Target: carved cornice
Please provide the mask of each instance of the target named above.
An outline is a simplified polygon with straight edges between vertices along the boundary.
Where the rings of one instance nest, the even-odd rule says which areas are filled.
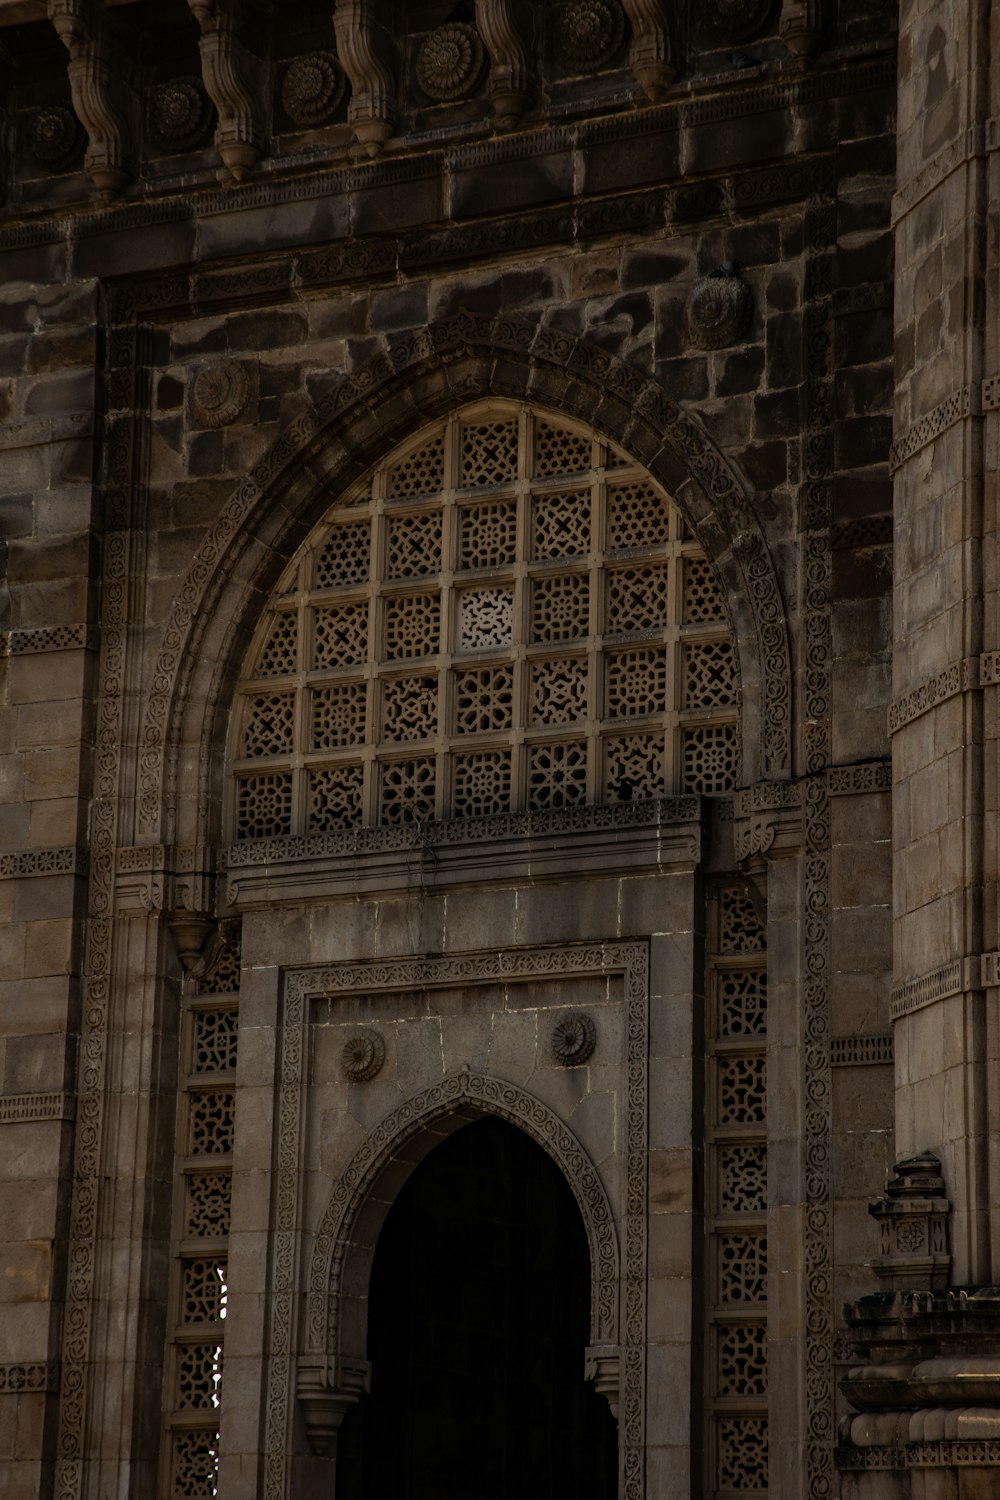
[[[61,1092],[49,1092],[0,1096],[0,1123],[40,1122],[70,1120],[75,1118],[75,1096]]]
[[[981,409],[981,391],[978,385],[967,385],[953,392],[929,412],[914,423],[892,443],[889,456],[889,473],[895,473],[905,462],[956,423],[968,417],[980,415]]]
[[[802,806],[802,783],[795,781],[782,782],[760,782],[735,794],[733,811],[736,857],[740,864],[764,855],[777,855],[796,852],[801,846],[803,829]]]
[[[75,113],[87,132],[88,141],[84,159],[87,173],[101,197],[107,200],[123,190],[134,174],[134,165],[129,148],[124,76],[120,61],[114,56],[106,36],[100,8],[93,0],[48,0],[48,16],[69,54],[68,74]]]
[[[169,911],[176,921],[183,913],[189,916],[209,909],[214,895],[214,854],[209,848],[189,846],[170,848],[160,844],[121,847],[115,851],[114,864],[115,909],[120,915],[143,916],[153,912]]]
[[[511,128],[531,107],[534,90],[534,80],[531,65],[531,32],[529,8],[520,0],[476,0],[477,24],[490,58],[487,92],[491,106],[501,126]]]
[[[262,116],[262,70],[259,60],[250,53],[240,38],[235,0],[187,0],[200,29],[199,47],[205,88],[218,114],[214,143],[232,180],[240,181],[259,158],[263,149],[264,131]]]
[[[677,67],[674,61],[667,0],[623,0],[623,5],[632,27],[632,42],[630,50],[630,65],[634,76],[650,102],[658,103],[665,97],[677,75]]]
[[[60,1375],[61,1367],[57,1362],[35,1363],[0,1364],[0,1394],[40,1393],[55,1392],[59,1390]]]
[[[888,720],[889,735],[893,735],[917,718],[957,694],[975,689],[980,686],[979,670],[980,658],[969,657],[953,663],[923,683],[894,700],[889,709]]]
[[[396,85],[394,73],[394,51],[389,23],[390,6],[376,0],[335,0],[334,21],[339,59],[351,84],[351,98],[348,110],[348,117],[360,146],[370,155],[375,155],[394,132],[396,120]]]

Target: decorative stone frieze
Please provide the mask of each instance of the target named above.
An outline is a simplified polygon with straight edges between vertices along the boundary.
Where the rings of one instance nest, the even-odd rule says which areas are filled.
[[[199,427],[220,428],[234,422],[245,409],[250,393],[250,380],[242,364],[232,359],[212,364],[200,370],[193,380],[191,390],[191,415]]]
[[[749,286],[736,275],[720,269],[698,281],[690,295],[687,311],[688,326],[692,342],[701,349],[720,349],[739,341],[748,328],[753,310],[753,299]]]
[[[232,0],[187,0],[201,31],[199,43],[205,87],[217,111],[215,144],[225,168],[234,181],[240,181],[259,159],[263,148],[262,94],[259,62],[245,47],[239,35],[237,16]]]
[[[281,85],[281,101],[283,109],[293,123],[303,128],[312,128],[328,123],[343,101],[346,88],[345,74],[333,53],[323,51],[304,55],[292,60],[286,68]]]
[[[391,18],[385,6],[376,0],[336,0],[334,19],[338,54],[352,89],[348,115],[357,141],[367,155],[374,157],[394,132],[396,121],[396,86],[394,68],[394,50],[390,28]]]
[[[342,1067],[347,1078],[353,1082],[366,1082],[375,1077],[382,1068],[385,1058],[385,1043],[381,1033],[372,1028],[363,1028],[348,1038],[342,1050]]]
[[[488,52],[490,61],[487,90],[491,106],[501,126],[512,127],[531,106],[534,86],[530,57],[530,23],[525,7],[516,0],[476,0],[476,16],[478,29]]]
[[[618,0],[566,0],[555,12],[553,22],[556,54],[559,62],[567,71],[586,72],[600,68],[612,60],[620,47],[625,33],[625,15]]]
[[[587,1062],[594,1053],[597,1037],[596,1026],[592,1017],[583,1011],[569,1011],[557,1021],[552,1032],[550,1045],[554,1057],[562,1066],[569,1067],[579,1066]]]
[[[423,93],[434,102],[450,102],[469,97],[476,89],[481,79],[485,60],[481,41],[474,27],[463,22],[448,22],[430,33],[421,44],[417,54],[415,66],[416,79]]]
[[[670,31],[670,11],[666,0],[623,0],[624,8],[632,29],[632,41],[630,51],[630,66],[635,77],[650,102],[657,103],[665,97],[677,74]]]
[[[157,147],[168,152],[183,152],[200,145],[206,136],[211,123],[212,112],[211,105],[200,79],[183,76],[158,84],[151,92],[149,104],[149,123],[151,135]]]
[[[22,1363],[0,1365],[0,1393],[9,1394],[54,1392],[59,1390],[60,1365],[56,1362],[29,1364]]]
[[[53,172],[62,172],[72,166],[82,154],[86,139],[82,126],[72,109],[61,105],[50,105],[39,109],[30,117],[25,134],[26,149],[35,160]]]
[[[949,428],[970,415],[978,415],[980,411],[981,388],[975,385],[967,385],[953,392],[931,410],[893,440],[889,458],[890,472],[894,473],[911,457],[936,439]]]
[[[944,1287],[952,1263],[947,1241],[950,1209],[939,1159],[929,1152],[897,1162],[884,1196],[869,1205],[869,1211],[880,1226],[880,1253],[871,1263],[876,1275],[887,1285],[897,1290]]]
[[[100,8],[91,0],[48,0],[48,16],[69,54],[68,73],[75,114],[87,133],[85,168],[101,198],[109,199],[120,192],[133,177],[134,167],[128,140],[124,74],[109,45]]]
[[[879,1035],[860,1035],[831,1038],[831,1066],[850,1067],[892,1064],[894,1057],[894,1039],[891,1033]]]

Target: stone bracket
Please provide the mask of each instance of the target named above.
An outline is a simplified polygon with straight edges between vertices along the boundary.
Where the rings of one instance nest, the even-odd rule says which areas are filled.
[[[584,1380],[592,1382],[597,1392],[607,1400],[615,1421],[619,1420],[621,1367],[620,1346],[608,1344],[589,1345],[585,1351]]]
[[[375,156],[394,131],[396,122],[396,87],[390,15],[378,0],[336,0],[334,22],[339,59],[351,84],[351,98],[348,114],[357,141],[368,156]]]
[[[324,1360],[317,1362],[303,1360],[299,1365],[296,1384],[296,1392],[302,1409],[309,1440],[315,1452],[320,1455],[335,1455],[338,1430],[348,1410],[370,1391],[371,1367],[368,1361],[340,1359],[336,1363],[336,1369],[331,1370],[329,1361]]]
[[[476,0],[476,15],[478,27],[490,57],[490,68],[487,89],[489,101],[499,124],[507,128],[513,127],[530,108],[533,100],[534,82],[530,60],[530,28],[525,6],[518,0]]]
[[[669,7],[665,0],[623,0],[623,6],[631,24],[633,37],[630,53],[630,64],[633,74],[651,103],[659,103],[664,99],[675,79],[678,71],[674,58],[669,22]]]
[[[734,800],[734,831],[737,862],[742,865],[766,855],[794,854],[801,848],[803,827],[802,788],[800,782],[759,782],[752,787],[736,792]]]
[[[102,9],[94,0],[48,0],[48,17],[69,54],[68,74],[74,109],[88,136],[85,158],[86,171],[102,199],[107,200],[121,192],[134,175],[135,165],[128,144],[128,111],[123,68],[108,39]]]
[[[226,169],[233,181],[240,181],[255,164],[262,153],[264,139],[261,63],[244,45],[239,34],[238,9],[233,0],[187,0],[200,29],[199,47],[205,88],[216,109],[218,117],[214,143]]]

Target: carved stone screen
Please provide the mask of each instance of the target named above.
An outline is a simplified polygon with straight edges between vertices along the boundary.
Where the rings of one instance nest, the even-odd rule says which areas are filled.
[[[737,779],[737,666],[715,572],[677,509],[640,467],[584,429],[526,405],[491,400],[428,428],[332,508],[269,601],[238,696],[231,749],[235,771],[230,822],[238,840],[664,796],[679,791],[722,793]]]

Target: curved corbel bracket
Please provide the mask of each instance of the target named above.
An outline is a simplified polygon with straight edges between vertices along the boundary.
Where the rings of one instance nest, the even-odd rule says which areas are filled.
[[[317,1363],[303,1361],[298,1368],[296,1386],[310,1443],[317,1455],[335,1456],[338,1430],[348,1410],[370,1391],[371,1367],[367,1361],[340,1361],[337,1371],[330,1373],[325,1360]]]
[[[632,41],[630,51],[630,66],[635,77],[650,102],[655,103],[662,101],[676,78],[678,69],[674,61],[667,0],[623,0],[623,5],[632,28]]]
[[[488,52],[490,60],[487,94],[494,113],[502,126],[510,128],[530,109],[533,100],[534,82],[531,65],[530,26],[524,7],[515,0],[476,0],[476,17],[478,29]]]
[[[621,1363],[620,1346],[608,1344],[590,1345],[585,1351],[584,1381],[593,1383],[597,1393],[606,1398],[616,1423],[619,1418]]]
[[[185,910],[176,910],[168,916],[168,925],[180,959],[188,976],[195,979],[204,978],[210,973],[225,945],[225,938],[216,919],[206,915]]]
[[[395,98],[396,88],[393,61],[394,51],[389,19],[385,7],[374,0],[336,0],[334,23],[339,59],[351,83],[351,97],[348,110],[348,117],[358,143],[370,156],[374,156],[394,132],[396,120]]]
[[[69,54],[68,75],[74,109],[87,134],[88,140],[85,156],[85,169],[101,197],[108,200],[123,190],[134,174],[134,163],[128,150],[123,74],[107,39],[100,10],[93,0],[48,0],[48,17]]]
[[[199,45],[204,86],[217,111],[215,144],[225,168],[235,181],[240,181],[258,160],[263,150],[262,93],[259,61],[246,48],[239,37],[237,12],[230,0],[187,0],[200,29]]]
[[[783,0],[779,26],[780,40],[792,59],[802,66],[807,66],[824,45],[822,6],[822,0]]]

